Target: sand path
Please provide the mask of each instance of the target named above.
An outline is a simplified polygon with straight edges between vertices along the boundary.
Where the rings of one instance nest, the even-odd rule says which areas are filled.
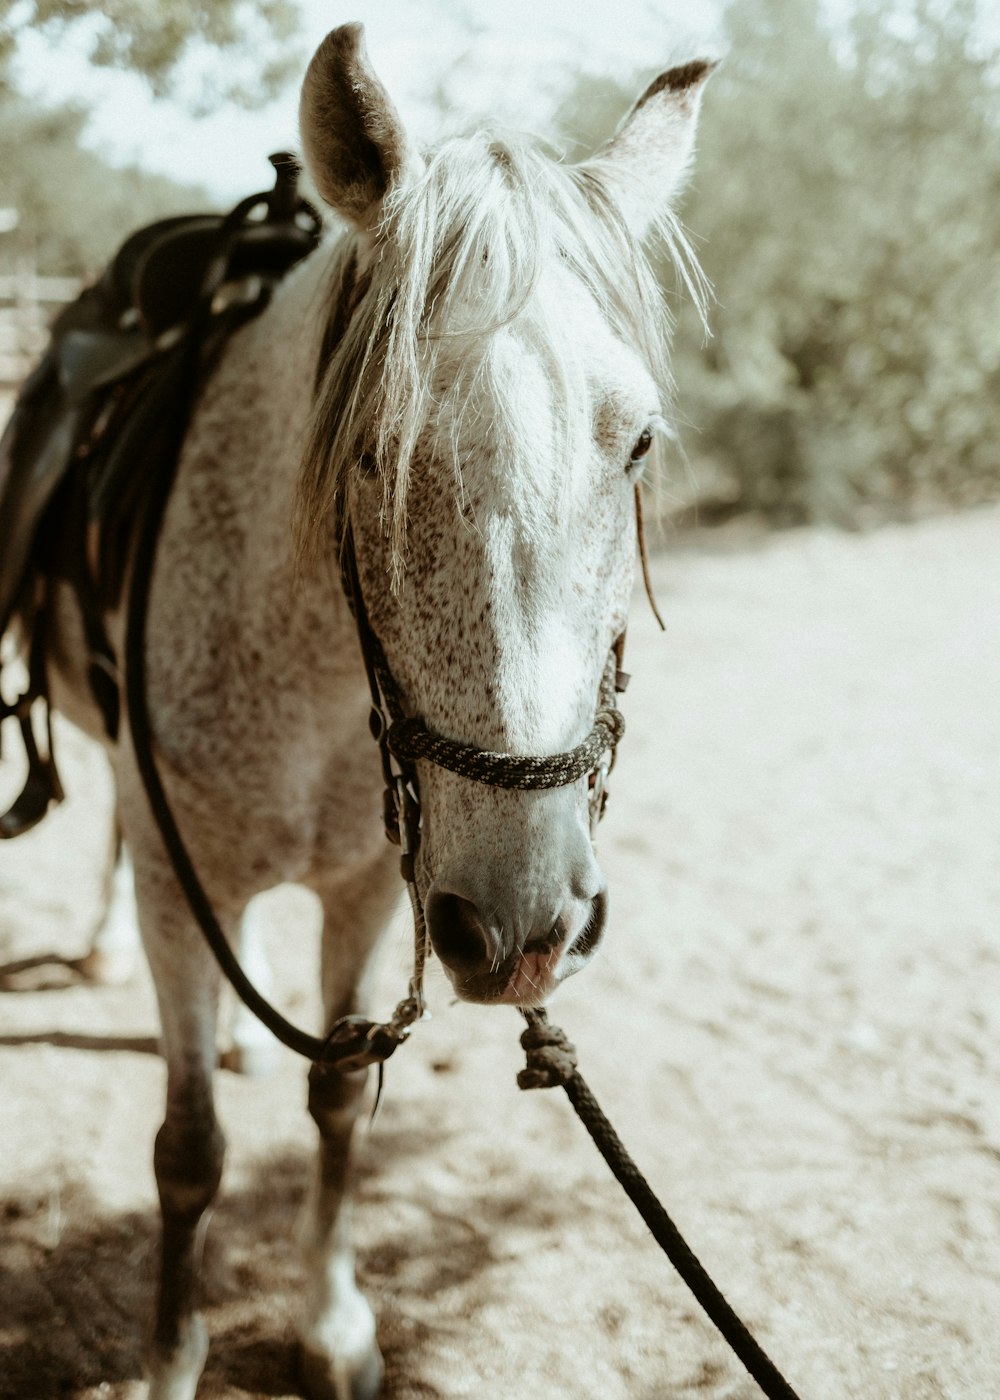
[[[628,727],[600,846],[612,889],[612,926],[600,960],[561,992],[552,1011],[578,1044],[582,1069],[694,1246],[806,1400],[990,1400],[1000,1394],[1000,508],[857,537],[803,531],[729,549],[679,546],[655,566],[670,631],[661,641],[639,601],[629,641]],[[542,1400],[748,1400],[759,1393],[715,1338],[620,1198],[561,1094],[519,1094],[518,1020],[511,1011],[450,1006],[440,979],[431,984],[436,1016],[391,1065],[381,1115],[363,1141],[358,1230],[362,1276],[379,1309],[389,1400],[532,1397]],[[82,986],[61,960],[81,954],[95,903],[107,783],[96,757],[77,740],[65,746],[73,799],[38,831],[0,852],[0,1396],[15,1400],[137,1397],[155,1224],[151,1150],[164,1087],[148,980],[118,990]],[[213,1338],[204,1396],[295,1396],[292,1320],[300,1277],[292,1233],[312,1136],[301,1066],[284,1053],[275,1076],[254,1082],[219,1073],[220,1110],[231,1143],[223,1194],[211,1231],[207,1315]],[[303,900],[279,895],[274,907],[286,1008],[311,1015],[315,934]],[[386,1008],[400,995],[408,934],[402,914],[387,937],[379,997]]]

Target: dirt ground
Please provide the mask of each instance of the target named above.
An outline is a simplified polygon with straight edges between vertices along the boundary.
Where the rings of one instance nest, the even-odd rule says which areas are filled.
[[[600,845],[612,892],[612,925],[596,963],[559,993],[552,1012],[579,1046],[582,1070],[698,1253],[805,1400],[989,1400],[1000,1395],[1000,646],[1000,507],[861,537],[806,531],[753,541],[678,544],[655,564],[669,633],[662,640],[639,599],[629,643],[628,727]],[[510,1010],[451,1006],[441,979],[432,981],[434,1016],[389,1066],[384,1104],[360,1146],[359,1271],[379,1310],[389,1400],[538,1397],[542,1400],[749,1400],[757,1394],[637,1223],[560,1094],[517,1091],[519,1018]],[[148,979],[115,990],[84,986],[74,971],[95,909],[108,785],[96,756],[71,737],[63,745],[73,799],[38,831],[0,851],[0,1395],[12,1400],[138,1396],[155,1227],[151,1148],[164,1090]],[[206,1311],[213,1343],[201,1394],[228,1398],[296,1395],[292,1322],[300,1278],[293,1233],[312,1139],[302,1066],[287,1054],[267,1080],[219,1073],[220,1106],[230,1144],[221,1202],[210,1228]],[[286,1010],[312,1015],[316,933],[303,898],[279,894],[272,905]],[[386,940],[378,1004],[387,1010],[402,992],[409,932],[402,911]]]

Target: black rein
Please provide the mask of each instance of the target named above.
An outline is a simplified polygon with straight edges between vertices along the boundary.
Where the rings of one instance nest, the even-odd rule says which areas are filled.
[[[488,753],[433,734],[419,719],[405,716],[396,686],[364,606],[350,526],[344,532],[342,558],[344,588],[355,619],[372,698],[371,729],[379,747],[385,783],[386,834],[401,845],[401,871],[410,896],[415,928],[415,969],[409,992],[386,1023],[351,1015],[336,1021],[324,1038],[315,1037],[290,1022],[262,996],[242,970],[201,883],[170,806],[155,761],[146,682],[146,621],[160,526],[198,390],[208,363],[224,344],[229,328],[224,315],[213,320],[211,280],[171,367],[177,378],[176,403],[185,406],[173,415],[168,465],[151,483],[141,516],[128,596],[124,660],[127,712],[137,767],[178,883],[219,967],[245,1005],[287,1047],[315,1063],[344,1071],[385,1063],[423,1014],[422,976],[427,940],[413,866],[420,826],[415,760],[426,759],[481,783],[513,788],[546,788],[571,784],[589,773],[592,828],[604,813],[604,782],[624,726],[614,698],[627,680],[621,670],[621,638],[613,648],[602,679],[594,727],[586,739],[571,752],[543,757]],[[717,1328],[769,1400],[798,1400],[797,1394],[771,1362],[707,1274],[628,1155],[576,1067],[573,1049],[540,1009],[523,1011],[529,1027],[522,1039],[528,1054],[528,1068],[518,1076],[522,1089],[561,1084],[600,1151],[665,1253]]]

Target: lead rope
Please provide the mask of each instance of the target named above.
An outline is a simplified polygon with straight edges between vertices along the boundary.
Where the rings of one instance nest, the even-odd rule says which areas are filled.
[[[526,1051],[527,1065],[516,1077],[522,1090],[562,1086],[575,1110],[604,1159],[665,1254],[717,1330],[769,1400],[799,1400],[797,1393],[762,1349],[701,1264],[625,1148],[577,1068],[575,1049],[560,1028],[549,1022],[544,1009],[521,1009],[528,1026],[520,1040]]]
[[[524,1090],[562,1086],[574,1109],[612,1173],[627,1194],[656,1241],[711,1322],[769,1400],[799,1400],[798,1395],[757,1342],[702,1265],[636,1165],[577,1068],[575,1048],[561,1029],[550,1022],[544,1008],[521,1009],[528,1026],[520,1040],[526,1052],[526,1066],[517,1076],[518,1087]],[[640,484],[636,482],[635,497],[637,535],[645,592],[660,630],[666,630],[654,596],[646,544]],[[607,768],[603,767],[597,772],[591,822],[593,835],[602,814],[607,795],[602,791]],[[628,678],[621,670],[620,651],[615,688],[623,690]]]

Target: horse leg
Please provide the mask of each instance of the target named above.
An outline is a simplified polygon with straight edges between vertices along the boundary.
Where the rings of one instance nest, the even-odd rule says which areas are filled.
[[[90,981],[103,985],[120,985],[130,981],[136,969],[139,940],[138,917],[136,906],[132,862],[123,844],[116,805],[107,862],[102,883],[100,912],[91,935],[89,949],[78,965],[80,973]]]
[[[314,1065],[309,1074],[309,1109],[320,1133],[318,1159],[300,1231],[307,1273],[307,1294],[300,1330],[303,1381],[310,1400],[371,1400],[380,1392],[383,1369],[372,1309],[357,1287],[350,1224],[350,1188],[349,1157],[351,1138],[368,1071],[343,1072]],[[324,913],[323,942],[323,985],[326,1026],[345,1015],[363,1010],[365,977],[374,943],[400,895],[391,847],[378,860],[321,893]]]
[[[279,1062],[279,1047],[273,1035],[233,992],[227,1047],[219,1058],[222,1067],[249,1077],[266,1077],[275,1071]],[[268,925],[268,897],[265,893],[250,900],[241,918],[238,942],[238,956],[242,968],[260,993],[271,1000],[273,994],[273,975],[267,955],[264,935]]]
[[[208,1210],[220,1183],[225,1143],[214,1111],[212,1077],[216,1061],[217,970],[174,880],[159,854],[148,861],[136,850],[137,894],[143,937],[158,996],[167,1073],[166,1113],[154,1145],[154,1167],[160,1202],[162,1222],[158,1302],[150,1358],[150,1400],[193,1400],[207,1352],[207,1333],[198,1311],[199,1271]]]

